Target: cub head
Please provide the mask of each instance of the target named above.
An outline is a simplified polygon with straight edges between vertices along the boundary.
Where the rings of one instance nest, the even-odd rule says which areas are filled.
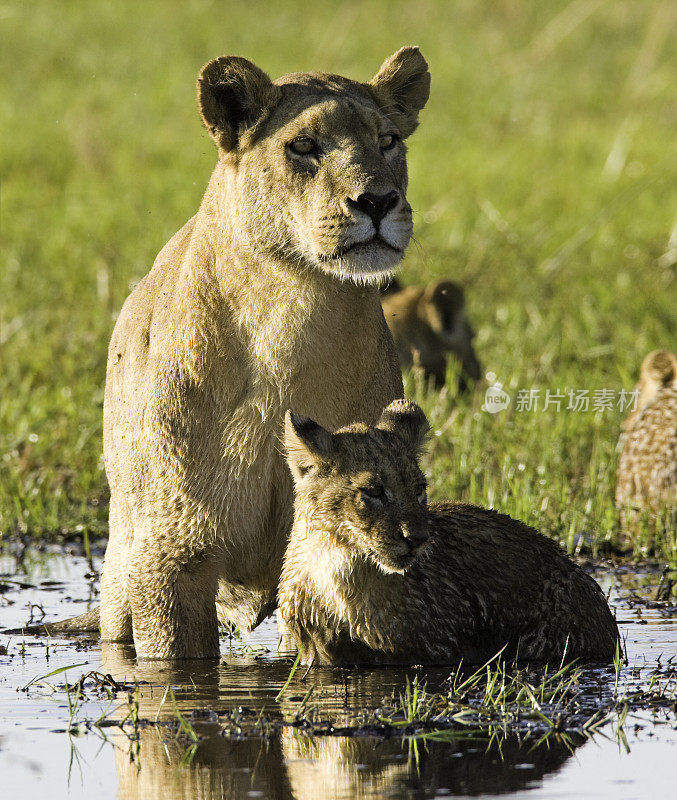
[[[405,139],[417,128],[419,113],[428,99],[430,79],[427,64],[417,47],[404,47],[389,58],[371,80],[365,84],[325,73],[293,73],[274,81],[247,59],[225,55],[206,64],[198,78],[198,102],[203,122],[218,146],[222,178],[213,184],[223,191],[223,212],[230,215],[241,246],[252,247],[303,268],[319,269],[338,278],[373,284],[390,274],[401,259],[412,234],[412,212],[406,198],[407,178]]]
[[[417,405],[402,399],[389,404],[374,427],[354,423],[332,434],[313,421],[288,411],[285,420],[285,442],[288,462],[295,482],[297,518],[306,515],[314,528],[318,525],[354,556],[369,559],[385,573],[403,572],[415,559],[428,539],[428,516],[425,478],[419,466],[420,452],[429,428],[425,415]]]
[[[652,400],[660,389],[674,384],[677,380],[677,357],[671,352],[664,350],[656,350],[649,353],[643,360],[640,372],[638,408],[642,407],[648,402]]]
[[[634,409],[622,424],[621,429],[627,432],[631,430],[646,405],[654,400],[660,390],[667,387],[677,388],[677,355],[666,350],[655,350],[646,355],[641,364],[639,381],[636,387],[638,394]]]

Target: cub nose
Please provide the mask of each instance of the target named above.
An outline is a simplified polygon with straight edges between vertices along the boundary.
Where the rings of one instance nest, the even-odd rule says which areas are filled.
[[[401,527],[402,535],[407,542],[412,551],[416,549],[425,543],[429,537],[427,530],[423,529],[414,529],[405,524]]]
[[[364,193],[358,196],[356,200],[348,197],[347,202],[350,209],[358,209],[369,216],[376,228],[391,209],[397,205],[399,198],[399,193],[393,190],[387,193],[379,195],[371,193]]]

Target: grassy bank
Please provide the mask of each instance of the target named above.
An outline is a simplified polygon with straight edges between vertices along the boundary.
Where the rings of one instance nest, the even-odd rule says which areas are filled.
[[[615,405],[602,412],[542,409],[545,392],[580,390],[594,391],[632,389],[644,353],[658,346],[676,347],[677,181],[675,4],[669,0],[554,0],[550,2],[352,2],[340,4],[185,2],[34,2],[3,5],[0,62],[7,77],[0,101],[3,128],[0,295],[0,532],[37,536],[106,531],[107,490],[101,459],[101,414],[107,342],[122,301],[167,239],[195,212],[216,157],[196,112],[194,82],[201,64],[224,52],[244,54],[273,74],[316,68],[368,79],[386,56],[405,43],[418,43],[431,64],[434,88],[420,128],[410,142],[411,197],[417,233],[402,270],[405,283],[447,275],[465,283],[480,356],[513,399],[508,410],[495,415],[481,411],[483,391],[460,399],[407,384],[432,418],[435,430],[430,459],[431,497],[458,496],[494,506],[541,526],[570,546],[593,549],[617,544],[618,519],[612,501],[621,410]],[[518,391],[540,389],[537,411],[518,410]],[[674,534],[661,545],[662,555],[675,557]]]

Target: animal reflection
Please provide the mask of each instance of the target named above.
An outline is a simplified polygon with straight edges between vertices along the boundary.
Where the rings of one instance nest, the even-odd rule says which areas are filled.
[[[436,796],[438,792],[473,795],[494,794],[523,789],[527,784],[559,769],[573,753],[573,749],[559,739],[531,751],[534,742],[521,742],[517,736],[509,735],[492,744],[464,734],[448,742],[410,743],[395,739],[378,742],[370,738],[324,737],[307,738],[298,736],[294,730],[285,730],[282,738],[288,778],[295,800],[314,800],[318,798],[424,798]],[[583,743],[580,738],[573,746]]]
[[[203,663],[191,702],[183,692],[180,710],[191,719],[201,739],[196,744],[164,727],[139,726],[137,741],[128,729],[111,734],[116,750],[119,800],[238,800],[257,796],[277,800],[316,800],[320,798],[425,798],[443,790],[456,794],[475,794],[514,791],[559,769],[583,740],[576,740],[571,746],[551,735],[551,741],[532,750],[533,741],[522,742],[513,734],[493,743],[463,734],[449,741],[413,745],[399,739],[384,740],[365,737],[306,736],[300,728],[289,726],[270,738],[242,738],[223,735],[223,726],[213,715],[198,722],[201,707],[222,714],[232,709],[235,672],[219,664],[205,671]],[[185,663],[179,671],[163,662],[134,664],[131,650],[109,646],[104,654],[103,669],[119,679],[147,681],[139,684],[138,703],[139,719],[154,720],[164,695],[163,686],[190,685],[191,665]],[[319,709],[323,718],[358,700],[367,690],[377,699],[383,692],[378,688],[393,677],[389,670],[364,671],[347,677],[333,670],[321,670],[316,674],[336,708]],[[271,662],[253,662],[249,667],[261,685],[257,696],[253,690],[250,704],[260,703],[270,685]],[[292,720],[299,703],[291,698],[273,704],[277,716]],[[167,714],[160,718],[172,718],[171,706],[165,702]],[[333,692],[328,682],[340,678]],[[191,707],[199,713],[190,716]]]

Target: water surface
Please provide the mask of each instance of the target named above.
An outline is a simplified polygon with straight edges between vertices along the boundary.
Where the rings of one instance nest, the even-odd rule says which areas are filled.
[[[221,663],[188,662],[180,668],[161,662],[135,664],[132,649],[89,641],[7,636],[0,641],[0,691],[0,771],[4,796],[28,798],[201,798],[421,798],[483,796],[546,798],[571,797],[627,799],[674,795],[677,746],[675,703],[627,714],[619,736],[617,718],[609,720],[591,737],[550,735],[539,747],[529,731],[488,733],[470,727],[447,734],[445,742],[395,736],[374,727],[374,709],[387,708],[414,677],[432,689],[444,686],[449,669],[312,669],[306,677],[299,669],[279,699],[295,655],[278,638],[274,619],[269,619],[245,642],[223,638]],[[18,565],[14,556],[0,558],[0,626],[14,627],[39,618],[55,619],[80,613],[97,601],[99,558],[90,563],[80,556],[29,552]],[[655,569],[598,572],[597,579],[610,594],[627,647],[629,663],[621,672],[619,694],[647,688],[652,671],[668,676],[677,653],[677,617],[674,603],[653,601],[661,574]],[[83,701],[69,700],[65,687],[92,670],[108,674],[129,688],[111,698],[91,687]],[[614,669],[585,671],[585,706],[614,691]],[[69,670],[37,681],[21,692],[29,682],[67,665]],[[199,739],[179,731],[181,715]]]

